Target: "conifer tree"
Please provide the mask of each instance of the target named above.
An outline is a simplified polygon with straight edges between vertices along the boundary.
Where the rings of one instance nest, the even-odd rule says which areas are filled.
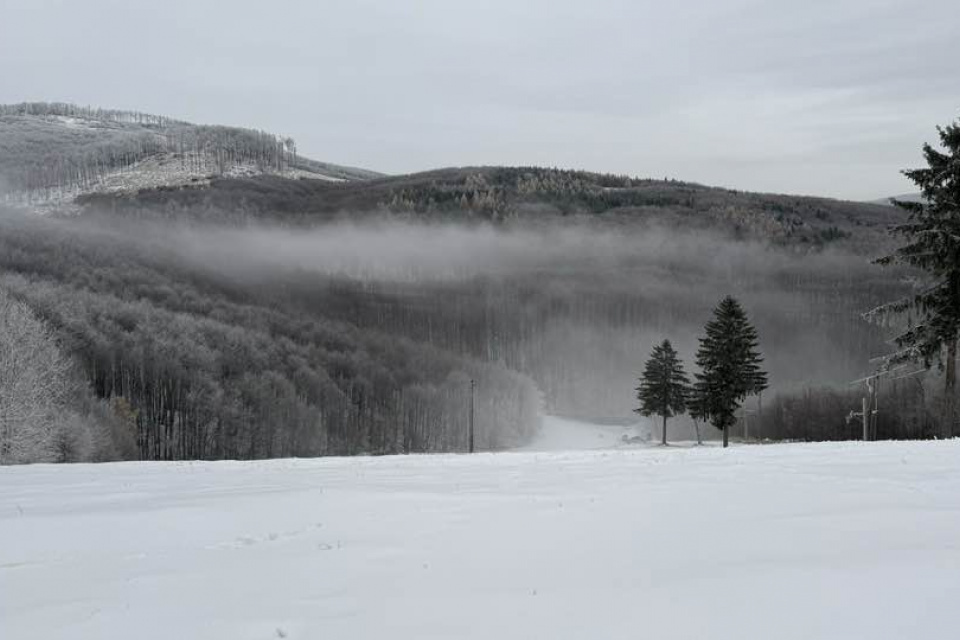
[[[697,364],[702,370],[697,374],[692,396],[691,411],[693,416],[710,422],[723,432],[723,447],[728,445],[729,430],[736,421],[735,413],[747,395],[758,393],[767,388],[767,374],[761,370],[762,357],[758,349],[759,341],[756,330],[749,322],[740,304],[732,296],[726,296],[714,310],[714,317],[705,327],[705,337],[700,339],[700,347],[697,353]]]
[[[924,271],[928,277],[923,287],[913,294],[882,306],[866,315],[874,319],[910,313],[906,329],[894,339],[899,350],[890,357],[891,362],[917,361],[929,368],[935,360],[945,370],[944,419],[946,435],[952,435],[955,415],[957,339],[960,332],[960,120],[946,127],[937,127],[944,153],[925,143],[922,150],[928,166],[902,172],[921,189],[922,202],[892,201],[908,213],[907,221],[891,228],[891,233],[904,239],[906,244],[876,262],[882,265],[901,264]]]
[[[685,411],[689,382],[677,355],[668,339],[661,344],[655,347],[650,358],[646,363],[643,374],[640,380],[640,385],[637,389],[640,406],[636,411],[644,416],[658,415],[662,417],[662,444],[667,445],[667,419]]]

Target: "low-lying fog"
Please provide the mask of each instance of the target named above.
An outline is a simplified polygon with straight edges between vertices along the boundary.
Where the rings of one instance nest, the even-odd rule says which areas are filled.
[[[532,228],[400,223],[338,224],[306,229],[263,226],[213,227],[140,223],[111,224],[65,221],[76,238],[106,241],[137,250],[145,259],[165,262],[259,290],[284,290],[294,304],[368,328],[436,343],[442,347],[504,362],[533,376],[544,391],[548,410],[584,416],[628,415],[633,408],[635,380],[654,343],[669,337],[692,370],[697,341],[714,305],[727,293],[739,297],[757,326],[773,390],[846,383],[868,368],[868,359],[884,350],[881,332],[859,316],[900,286],[866,257],[831,248],[808,253],[701,232],[691,233],[659,227],[618,227],[613,230],[584,225]]]

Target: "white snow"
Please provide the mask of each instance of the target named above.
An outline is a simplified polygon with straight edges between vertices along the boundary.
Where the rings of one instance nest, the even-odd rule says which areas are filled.
[[[954,638],[960,627],[960,440],[938,442],[629,449],[250,462],[41,466],[0,469],[0,635],[1,639],[316,639],[544,638],[851,639]]]
[[[639,440],[645,442],[651,440],[651,425],[649,420],[643,419],[632,425],[609,424],[597,424],[555,416],[543,416],[540,433],[533,441],[518,450],[525,451],[561,451],[603,449],[625,446],[631,441]]]
[[[75,117],[54,115],[55,116],[48,116],[47,118],[58,122],[67,128],[74,129],[86,129],[90,130],[98,128],[97,121],[84,118],[79,118]]]
[[[81,208],[73,202],[80,195],[96,193],[131,193],[144,189],[163,187],[194,186],[208,185],[212,176],[220,175],[230,178],[242,178],[263,175],[275,175],[290,179],[315,179],[330,182],[345,182],[341,178],[299,169],[285,169],[281,171],[259,168],[253,163],[233,165],[219,175],[215,156],[211,154],[190,152],[178,155],[168,151],[147,157],[127,167],[116,169],[107,173],[89,185],[74,185],[5,193],[0,195],[0,204],[27,209],[41,215],[53,212],[76,213]]]

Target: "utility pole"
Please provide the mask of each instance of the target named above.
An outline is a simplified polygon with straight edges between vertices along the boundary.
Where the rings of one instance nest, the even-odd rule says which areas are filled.
[[[763,419],[762,390],[758,394],[758,406],[757,410],[758,414],[757,427],[757,435],[758,443],[762,444],[763,440],[762,435]]]
[[[882,369],[871,375],[853,382],[852,384],[858,384],[863,383],[865,386],[865,393],[862,399],[862,408],[861,412],[851,412],[848,417],[849,420],[855,417],[861,417],[863,431],[862,438],[864,442],[871,440],[871,426],[876,411],[871,411],[871,405],[875,400],[876,387],[882,375],[887,375],[891,372],[886,369]]]
[[[873,374],[850,383],[854,385],[863,383],[865,386],[865,393],[862,399],[862,408],[861,412],[851,412],[848,416],[848,422],[856,417],[861,417],[863,431],[862,436],[863,442],[870,441],[870,428],[872,421],[872,417],[871,404],[874,399],[875,387],[881,376],[890,374],[890,369],[882,368]]]
[[[863,440],[865,442],[869,440],[869,429],[870,419],[869,400],[866,395],[862,399],[862,411],[860,412],[851,411],[847,418],[848,425],[854,418],[861,417]]]
[[[469,429],[469,453],[475,453],[475,391],[476,385],[475,380],[471,379],[470,386],[470,406]]]
[[[892,380],[898,380],[924,373],[927,369],[922,369],[903,373],[903,369],[909,365],[903,364],[890,369],[885,359],[877,358],[870,362],[880,362],[884,365],[871,375],[852,382],[851,384],[856,385],[863,383],[865,387],[865,392],[862,402],[862,412],[851,412],[847,419],[850,420],[855,417],[861,417],[863,424],[863,441],[876,440],[878,427],[879,413],[879,386],[882,379],[886,376],[897,374]]]

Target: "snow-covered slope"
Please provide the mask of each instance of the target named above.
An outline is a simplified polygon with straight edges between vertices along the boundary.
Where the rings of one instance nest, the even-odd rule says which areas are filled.
[[[314,161],[298,154],[293,139],[260,131],[232,127],[199,125],[142,113],[85,108],[62,103],[26,103],[15,105],[0,105],[0,204],[28,208],[39,212],[74,209],[71,205],[76,196],[93,193],[133,192],[143,189],[207,184],[212,177],[244,177],[263,174],[334,181],[363,180],[378,176],[375,172]]]
[[[652,437],[650,420],[642,419],[633,424],[597,424],[555,416],[543,416],[541,424],[541,428],[537,436],[528,444],[519,450],[524,451],[566,451],[608,449],[649,441]]]
[[[960,615],[960,441],[913,443],[839,444],[615,450],[568,453],[528,453],[180,464],[134,463],[93,466],[0,468],[0,637],[5,640],[349,638],[353,639],[506,638],[891,639],[956,637]]]
[[[214,161],[208,156],[197,158],[197,154],[185,154],[181,156],[170,153],[157,153],[126,167],[113,169],[87,184],[75,184],[39,189],[16,191],[0,195],[0,203],[11,207],[24,208],[41,214],[56,211],[66,213],[78,212],[80,208],[72,203],[79,196],[96,193],[131,193],[143,189],[151,189],[160,187],[199,186],[209,185],[213,177],[239,178],[261,175],[268,173],[252,164],[240,164],[232,166],[218,174],[214,166]],[[271,171],[270,174],[294,179],[301,178],[340,182],[341,178],[294,168],[288,168],[281,171]]]

